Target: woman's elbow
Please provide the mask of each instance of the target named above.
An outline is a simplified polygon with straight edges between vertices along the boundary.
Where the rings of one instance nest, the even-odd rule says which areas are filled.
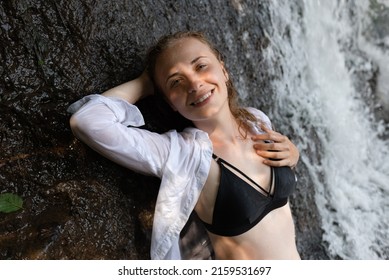
[[[73,114],[70,119],[69,122],[71,130],[76,137],[79,137],[82,133],[82,132],[86,130],[87,128],[85,121],[82,120],[77,114]]]
[[[88,144],[91,142],[104,143],[108,141],[112,141],[111,138],[115,139],[114,134],[112,130],[112,124],[110,120],[107,120],[98,116],[87,114],[82,113],[84,112],[77,112],[71,116],[69,121],[71,129],[75,137],[84,142]]]

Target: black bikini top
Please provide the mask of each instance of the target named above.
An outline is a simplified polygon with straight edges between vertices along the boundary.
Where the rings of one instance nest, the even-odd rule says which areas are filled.
[[[277,208],[284,206],[287,202],[289,197],[295,189],[296,182],[296,178],[294,173],[290,167],[271,167],[271,185],[274,189],[266,190],[233,165],[213,155],[221,169],[221,174],[220,183],[214,207],[212,224],[203,222],[208,231],[218,235],[227,236],[235,236],[244,233],[253,227],[265,217],[268,213]]]

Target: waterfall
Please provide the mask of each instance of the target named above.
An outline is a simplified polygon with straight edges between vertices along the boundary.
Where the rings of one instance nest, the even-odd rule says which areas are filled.
[[[270,8],[272,27],[267,28],[268,36],[271,42],[264,54],[276,78],[272,83],[275,93],[273,119],[277,119],[286,124],[280,131],[290,130],[297,136],[294,140],[301,152],[301,164],[305,165],[314,184],[316,195],[316,202],[322,221],[324,243],[331,258],[352,259],[389,259],[389,143],[387,119],[389,92],[389,23],[389,1],[368,0],[360,1],[321,1],[317,0],[285,1],[271,1]],[[375,80],[375,86],[370,82]]]

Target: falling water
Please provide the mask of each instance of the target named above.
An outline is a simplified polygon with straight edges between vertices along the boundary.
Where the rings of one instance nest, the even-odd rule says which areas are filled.
[[[322,219],[323,237],[330,258],[355,259],[389,259],[389,141],[387,124],[389,97],[389,1],[368,0],[360,1],[321,1],[317,0],[289,1],[271,1],[270,11],[272,20],[272,29],[267,31],[272,44],[265,51],[266,58],[274,70],[274,75],[280,77],[272,82],[276,93],[273,118],[284,120],[289,126],[282,129],[293,131],[297,136],[296,142],[301,152],[301,164],[305,165],[313,181],[316,194],[316,203]]]

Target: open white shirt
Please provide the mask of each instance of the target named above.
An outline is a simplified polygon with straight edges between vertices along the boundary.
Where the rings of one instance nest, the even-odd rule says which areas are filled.
[[[144,125],[144,119],[137,107],[120,98],[108,97],[96,94],[87,96],[69,106],[68,112],[74,113],[71,120],[74,135],[102,155],[115,162],[139,173],[156,176],[162,179],[157,199],[152,232],[151,245],[151,259],[180,259],[179,240],[180,233],[187,221],[196,204],[201,191],[207,179],[212,158],[212,144],[207,133],[195,128],[188,128],[181,132],[173,130],[163,134],[154,133],[137,127]],[[250,111],[270,127],[270,122],[266,115],[257,109],[250,108]]]

